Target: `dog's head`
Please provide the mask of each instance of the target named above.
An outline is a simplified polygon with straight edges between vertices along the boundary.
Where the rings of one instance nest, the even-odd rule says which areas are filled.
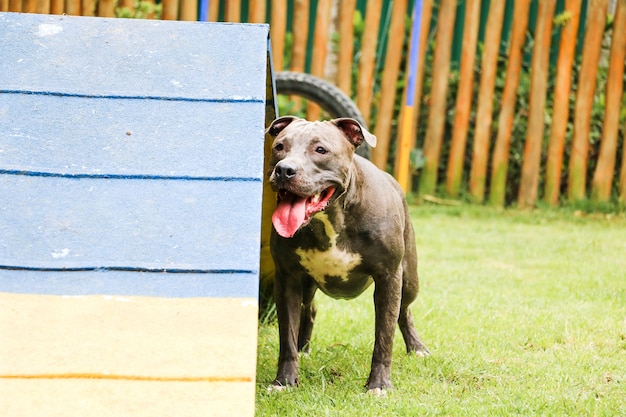
[[[285,116],[275,120],[266,131],[274,139],[271,152],[269,178],[272,188],[278,195],[278,204],[272,218],[275,230],[283,237],[292,237],[298,229],[307,223],[314,214],[325,209],[335,199],[344,192],[350,179],[350,175],[355,149],[364,142],[373,147],[376,143],[376,137],[370,133],[354,119],[342,118],[322,122],[318,121],[312,122],[292,116]]]

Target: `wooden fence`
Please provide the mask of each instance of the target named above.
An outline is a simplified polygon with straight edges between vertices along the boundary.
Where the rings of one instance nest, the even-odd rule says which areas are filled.
[[[535,205],[539,199],[553,206],[564,200],[626,201],[626,154],[623,143],[626,132],[626,100],[624,94],[624,66],[626,47],[626,0],[426,0],[415,2],[423,6],[416,91],[407,92],[404,87],[409,17],[415,1],[403,0],[276,0],[208,1],[199,5],[197,0],[164,0],[155,8],[148,1],[140,3],[150,18],[197,20],[199,15],[207,15],[209,21],[269,22],[275,70],[307,71],[331,81],[353,97],[380,144],[373,152],[373,161],[384,170],[405,165],[394,162],[398,126],[412,126],[411,148],[422,148],[425,162],[419,174],[419,193],[423,195],[439,193],[454,197],[465,192],[474,201],[502,205],[513,202],[524,208]],[[113,16],[117,10],[113,0],[0,0],[0,11]],[[459,67],[452,78],[450,53],[454,28],[462,28],[462,49]],[[401,98],[414,93],[417,106],[411,123],[402,123]],[[518,169],[511,171],[513,145],[524,143]],[[504,8],[514,7],[511,32],[503,33]],[[132,16],[138,3],[128,0],[119,0],[119,6]],[[356,11],[365,17],[363,34],[354,33]],[[576,55],[579,26],[585,31],[581,57]],[[590,123],[597,106],[603,107],[600,126]],[[551,66],[550,51],[558,51],[557,63]],[[483,28],[479,22],[481,13],[489,14]],[[464,19],[455,19],[458,8],[464,8]],[[608,16],[612,18],[612,31],[605,31]],[[524,75],[529,81],[529,88],[520,89]],[[525,132],[514,127],[522,120]],[[455,92],[449,87],[456,76]],[[581,17],[581,10],[587,10],[585,22]],[[288,27],[292,35],[287,43]],[[593,144],[590,137],[600,137]]]

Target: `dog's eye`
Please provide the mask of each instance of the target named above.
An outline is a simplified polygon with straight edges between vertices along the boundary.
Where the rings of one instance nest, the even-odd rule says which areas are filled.
[[[275,145],[274,150],[278,151],[282,151],[284,149],[284,145],[282,143],[278,143],[280,144]]]
[[[320,154],[326,154],[327,152],[328,151],[324,148],[320,146],[318,146],[315,151]]]

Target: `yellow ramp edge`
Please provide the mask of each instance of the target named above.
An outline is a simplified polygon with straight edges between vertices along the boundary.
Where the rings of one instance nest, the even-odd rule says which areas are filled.
[[[46,409],[46,415],[83,416],[115,415],[115,410],[132,415],[248,415],[253,416],[256,360],[258,300],[245,298],[163,298],[108,296],[84,296],[74,297],[0,293],[0,416],[33,416]]]

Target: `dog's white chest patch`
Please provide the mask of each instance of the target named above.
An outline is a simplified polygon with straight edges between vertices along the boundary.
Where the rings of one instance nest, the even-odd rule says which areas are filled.
[[[317,218],[323,223],[326,235],[330,239],[330,244],[328,250],[322,251],[315,249],[297,249],[296,253],[300,258],[300,263],[323,289],[326,282],[326,277],[330,276],[340,278],[344,283],[348,281],[350,272],[361,263],[361,255],[344,250],[337,247],[337,238],[338,236],[326,214],[327,213],[318,213]]]

